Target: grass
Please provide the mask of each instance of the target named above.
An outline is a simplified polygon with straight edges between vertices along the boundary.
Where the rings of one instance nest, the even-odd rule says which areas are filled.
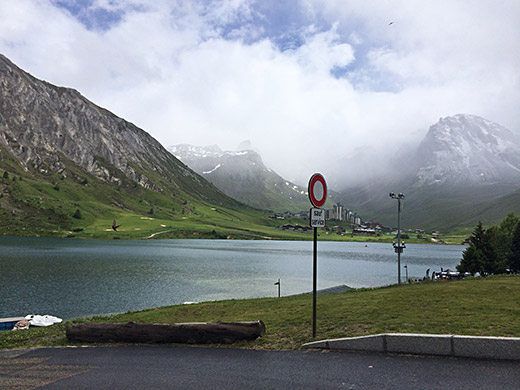
[[[497,276],[484,279],[479,278],[453,282],[423,283],[371,289],[360,289],[338,294],[319,295],[317,301],[317,334],[319,339],[359,336],[389,332],[470,335],[479,336],[503,336],[520,337],[520,276]],[[201,321],[245,321],[262,319],[266,325],[266,335],[253,342],[241,342],[233,346],[246,348],[279,350],[286,349],[298,349],[303,343],[312,341],[312,295],[301,295],[291,297],[242,300],[233,300],[164,307],[116,315],[79,319],[47,328],[32,328],[26,331],[0,333],[0,348],[23,348],[43,346],[79,345],[66,340],[65,333],[66,325],[75,322],[120,322],[167,323]]]
[[[140,187],[107,185],[92,177],[79,180],[54,178],[43,181],[19,174],[10,173],[9,178],[5,179],[0,178],[0,217],[3,222],[0,228],[0,234],[19,236],[47,236],[93,238],[147,238],[151,236],[159,238],[176,237],[187,237],[194,238],[198,235],[214,238],[259,238],[270,237],[270,233],[277,233],[273,221],[269,219],[267,214],[241,205],[214,205],[208,200],[197,198],[181,192],[165,195]],[[123,226],[115,233],[111,228],[114,219]],[[73,218],[78,209],[82,217]]]
[[[144,188],[122,177],[120,185],[108,184],[80,170],[71,163],[67,165],[69,173],[67,177],[51,174],[42,175],[25,171],[13,161],[6,158],[0,161],[0,220],[0,235],[19,236],[45,236],[112,239],[175,238],[213,238],[311,240],[313,234],[282,231],[280,224],[307,225],[309,221],[301,219],[276,220],[269,218],[269,214],[246,206],[226,197],[209,184],[201,193],[167,187],[159,192]],[[341,235],[330,232],[320,231],[320,240],[335,241],[390,242],[396,238],[388,234],[376,237]],[[407,243],[432,243],[428,234],[419,239],[415,233],[411,233]],[[460,244],[469,232],[457,232],[452,239],[444,239],[448,243]],[[114,219],[122,226],[115,233],[111,228]],[[328,221],[331,227],[337,224],[350,227],[346,222]],[[8,172],[8,178],[3,178],[3,172]],[[148,172],[155,177],[158,173]],[[79,212],[80,218],[74,217]]]

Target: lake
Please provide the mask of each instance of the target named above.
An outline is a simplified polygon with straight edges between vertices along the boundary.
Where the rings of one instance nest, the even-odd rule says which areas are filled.
[[[312,291],[312,241],[173,240],[91,240],[36,238],[0,237],[0,318],[31,314],[50,314],[66,319],[97,314],[116,313],[189,302],[278,296],[274,283],[280,278],[282,296]],[[348,242],[318,242],[318,289],[344,284],[353,287],[374,287],[397,283],[397,257],[391,244]],[[426,270],[439,271],[441,267],[453,269],[460,261],[465,246],[408,244],[401,258],[401,266],[407,265],[410,278],[423,278]],[[406,269],[402,268],[401,276],[404,282]]]

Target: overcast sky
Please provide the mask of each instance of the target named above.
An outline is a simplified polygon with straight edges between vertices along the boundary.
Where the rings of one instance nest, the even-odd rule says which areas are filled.
[[[201,146],[217,144],[224,150],[234,150],[243,140],[249,140],[261,154],[265,163],[286,178],[305,184],[313,172],[327,173],[340,159],[360,152],[372,156],[376,164],[385,164],[386,158],[404,143],[418,139],[441,117],[462,113],[478,115],[497,122],[514,131],[520,130],[520,1],[516,0],[372,0],[257,0],[192,1],[160,0],[0,0],[0,52],[31,74],[54,84],[75,88],[89,99],[144,129],[166,146],[187,143]],[[357,175],[364,175],[365,166],[344,166]]]

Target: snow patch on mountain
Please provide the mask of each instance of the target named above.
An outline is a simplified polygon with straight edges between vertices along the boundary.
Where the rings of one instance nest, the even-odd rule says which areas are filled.
[[[254,153],[252,150],[230,151],[222,151],[217,145],[213,145],[204,147],[185,144],[180,144],[178,145],[173,145],[167,148],[174,156],[182,161],[185,159],[191,159],[189,160],[204,158],[221,158],[228,157],[245,156],[249,154]]]
[[[211,170],[209,171],[204,171],[201,173],[206,174],[210,174],[214,172],[223,165],[221,164],[217,164],[217,166]]]

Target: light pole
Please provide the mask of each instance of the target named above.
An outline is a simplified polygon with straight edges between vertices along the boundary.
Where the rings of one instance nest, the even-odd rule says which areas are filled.
[[[398,239],[397,246],[395,242],[393,242],[394,249],[398,256],[398,284],[402,283],[401,282],[400,256],[403,251],[405,247],[404,241],[402,245],[401,244],[401,235],[400,222],[401,204],[401,200],[405,198],[404,194],[400,193],[396,195],[396,194],[392,192],[388,195],[393,199],[397,199],[398,203]]]

